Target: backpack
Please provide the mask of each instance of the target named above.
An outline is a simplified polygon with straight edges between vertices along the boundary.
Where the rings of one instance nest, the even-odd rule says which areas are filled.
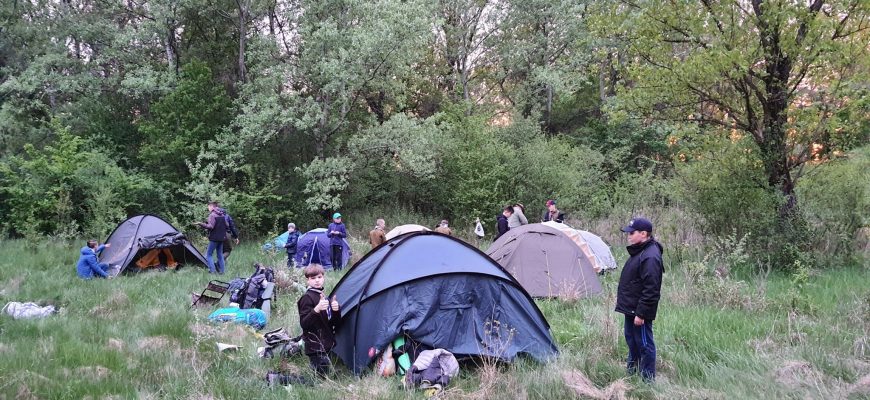
[[[230,282],[230,301],[239,304],[241,308],[245,309],[252,308],[259,308],[262,304],[262,300],[260,297],[264,289],[262,285],[266,282],[274,282],[274,270],[270,267],[266,267],[258,263],[254,263],[255,272],[247,279],[237,278]]]

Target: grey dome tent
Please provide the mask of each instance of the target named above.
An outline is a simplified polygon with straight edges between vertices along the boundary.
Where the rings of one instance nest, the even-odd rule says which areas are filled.
[[[120,268],[119,273],[125,270],[152,249],[168,249],[174,258],[180,265],[191,264],[199,264],[203,267],[207,266],[206,260],[198,250],[188,241],[186,237],[170,224],[159,217],[145,214],[132,217],[119,224],[109,236],[105,243],[112,245],[108,248],[104,249],[100,257],[100,262],[108,264],[113,267]]]
[[[510,361],[519,354],[525,354],[539,361],[545,361],[559,353],[549,331],[549,325],[529,295],[514,278],[495,262],[477,249],[456,238],[430,231],[418,231],[399,236],[375,248],[353,266],[338,283],[330,296],[335,296],[341,305],[342,319],[336,331],[336,347],[332,350],[358,376],[371,362],[369,349],[383,349],[399,335],[403,335],[425,346],[445,349],[457,356],[491,356]]]
[[[602,288],[591,260],[576,243],[562,231],[546,224],[537,223],[524,225],[510,230],[497,239],[487,250],[487,254],[512,274],[533,297],[542,297],[584,298],[600,293]]]

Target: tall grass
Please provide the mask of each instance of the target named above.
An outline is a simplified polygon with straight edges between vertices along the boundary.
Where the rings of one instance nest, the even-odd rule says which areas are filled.
[[[861,266],[816,272],[796,291],[792,277],[776,272],[737,285],[734,278],[723,278],[740,302],[722,302],[715,298],[719,292],[704,289],[721,279],[708,273],[697,276],[685,272],[688,264],[705,261],[687,250],[678,263],[670,260],[663,284],[663,296],[655,328],[659,357],[658,381],[652,387],[624,374],[625,346],[622,337],[622,317],[612,311],[619,274],[602,275],[603,295],[589,300],[537,300],[561,352],[558,359],[544,366],[523,358],[512,364],[463,365],[462,372],[442,396],[459,399],[524,398],[569,399],[582,392],[598,398],[781,398],[867,398],[870,393],[870,321],[870,270]],[[255,332],[238,326],[209,324],[205,321],[210,309],[188,309],[190,292],[199,292],[212,277],[200,268],[190,267],[174,272],[153,272],[107,280],[79,281],[74,272],[79,245],[58,241],[32,244],[21,241],[0,241],[0,301],[44,301],[61,306],[60,314],[37,320],[16,320],[0,315],[0,399],[30,398],[49,399],[113,398],[176,399],[292,398],[309,399],[382,399],[423,398],[421,392],[403,392],[397,380],[365,375],[359,380],[340,366],[336,375],[311,387],[269,388],[263,379],[267,371],[282,369],[309,375],[306,358],[301,355],[286,362],[258,359],[254,350],[263,343]],[[284,253],[262,253],[259,240],[243,243],[230,257],[225,278],[249,275],[254,261],[283,267]],[[280,293],[267,329],[285,327],[292,335],[300,332],[295,304],[298,294],[287,291]],[[351,242],[357,258],[366,252],[368,224],[353,225]],[[217,353],[215,341],[243,345],[238,353]],[[328,272],[327,289],[333,287],[342,273]]]

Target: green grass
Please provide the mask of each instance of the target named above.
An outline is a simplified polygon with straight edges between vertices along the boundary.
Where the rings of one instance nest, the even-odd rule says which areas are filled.
[[[791,288],[790,277],[778,273],[743,284],[740,295],[747,307],[723,306],[687,279],[679,264],[671,264],[664,278],[663,297],[655,327],[659,358],[659,378],[653,387],[624,376],[623,361],[626,350],[621,334],[621,316],[612,311],[618,274],[601,277],[606,292],[598,298],[572,301],[538,300],[561,351],[560,358],[545,366],[523,359],[511,364],[465,365],[444,398],[514,398],[559,399],[576,398],[574,390],[563,382],[563,372],[580,371],[601,391],[615,382],[624,382],[627,398],[651,399],[694,398],[722,399],[839,398],[868,398],[869,389],[855,384],[870,373],[870,286],[870,269],[855,267],[817,272],[799,292]],[[268,370],[282,367],[280,360],[260,360],[254,352],[262,342],[253,331],[236,326],[207,324],[208,309],[187,309],[191,292],[199,292],[210,278],[202,268],[186,268],[176,272],[156,272],[105,280],[81,281],[74,275],[79,246],[54,241],[30,246],[21,241],[0,241],[0,301],[46,301],[62,307],[62,313],[40,320],[16,320],[0,315],[0,399],[30,398],[49,399],[113,398],[178,399],[290,398],[309,399],[357,398],[362,399],[423,398],[422,394],[400,390],[398,382],[365,375],[358,380],[341,367],[334,378],[311,387],[268,388],[262,379]],[[248,276],[254,261],[283,267],[283,253],[262,254],[257,243],[244,243],[232,254],[227,267],[230,276]],[[294,335],[299,332],[295,303],[297,294],[281,293],[268,329],[284,326]],[[238,353],[218,353],[214,346],[217,341],[243,345]],[[361,238],[351,239],[356,260],[365,253],[368,244]],[[306,357],[291,358],[289,368],[308,374]],[[340,273],[327,273],[328,289],[340,279]]]

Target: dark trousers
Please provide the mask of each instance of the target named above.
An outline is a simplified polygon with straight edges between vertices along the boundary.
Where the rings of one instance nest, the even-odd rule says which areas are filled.
[[[653,321],[649,320],[645,320],[644,324],[640,326],[633,325],[635,316],[631,315],[625,315],[624,330],[624,335],[628,346],[627,371],[630,375],[637,373],[639,368],[641,377],[646,381],[653,381],[655,378],[655,367],[656,349],[653,334]]]
[[[288,257],[287,261],[287,265],[288,269],[292,269],[296,267],[295,257],[296,253],[287,253],[287,257]]]
[[[340,245],[332,245],[332,253],[331,258],[332,266],[333,270],[337,271],[342,269],[342,253],[343,247]]]
[[[313,354],[308,354],[310,367],[315,371],[318,376],[323,377],[331,373],[332,366],[327,352],[318,352]]]

